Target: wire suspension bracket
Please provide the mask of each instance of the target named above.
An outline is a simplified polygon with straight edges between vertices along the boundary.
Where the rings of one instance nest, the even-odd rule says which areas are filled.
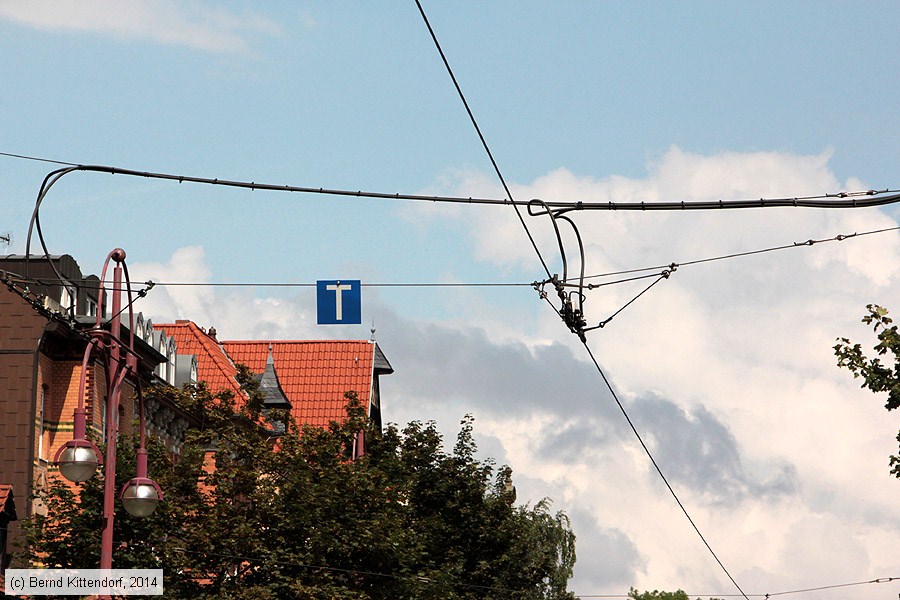
[[[633,298],[607,318],[589,328],[585,312],[586,290],[592,290],[605,284],[585,283],[585,255],[583,239],[575,222],[565,214],[571,211],[583,209],[582,203],[567,207],[555,208],[540,199],[533,199],[528,202],[528,215],[537,217],[546,215],[550,218],[557,241],[562,267],[562,278],[557,273],[542,281],[534,281],[533,286],[542,299],[550,301],[546,286],[551,285],[559,300],[559,307],[554,306],[557,313],[571,332],[578,336],[581,341],[585,342],[587,332],[603,328],[616,316],[662,280],[667,279],[676,271],[679,265],[674,262],[661,270],[655,280]],[[569,268],[566,247],[560,230],[559,221],[563,221],[571,227],[577,247],[580,265],[577,276],[569,277]]]

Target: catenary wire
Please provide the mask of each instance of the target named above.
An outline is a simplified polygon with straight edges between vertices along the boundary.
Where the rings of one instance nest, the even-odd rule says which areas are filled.
[[[497,174],[501,181],[509,199],[501,203],[513,205],[526,232],[549,277],[549,270],[518,208],[518,204],[514,201],[507,185],[469,107],[434,33],[418,0],[416,2],[448,71],[472,121]],[[586,343],[584,344],[587,349],[598,370],[606,383],[636,436],[647,453],[652,463],[695,530],[709,550],[737,588],[741,589],[738,585],[715,554],[687,512],[656,463],[627,414],[624,408],[617,398],[613,389]],[[805,204],[801,198],[793,198],[791,199],[783,199],[751,201],[737,201],[731,202],[729,207],[740,208],[775,206],[814,206],[825,207],[825,204]],[[680,209],[685,210],[693,208],[726,208],[724,201],[719,201],[716,203],[712,202],[700,203],[696,202],[688,203],[684,202],[676,203],[640,203],[640,210]],[[872,206],[900,201],[900,195],[878,199],[874,202],[857,202],[855,199],[848,203],[828,202],[828,207],[836,206],[849,207]],[[865,583],[877,583],[881,580],[849,584],[844,584],[837,586],[830,586],[770,594],[765,596],[771,596],[827,589]],[[83,166],[59,161],[52,161],[48,159],[39,159],[22,155],[16,155],[8,153],[0,153],[6,156],[31,160],[40,160],[57,164],[73,166],[81,170]],[[684,263],[681,266],[714,260],[718,260],[778,249],[783,249],[791,246],[776,248],[749,253],[744,253]],[[867,192],[852,194],[843,193],[825,196],[844,198],[851,196],[864,195],[874,196],[883,193],[892,192],[894,190],[884,190],[884,192],[878,192],[873,189]],[[637,209],[636,203],[621,204],[607,203],[607,210],[620,210]],[[337,191],[333,190],[327,191],[321,188],[319,190],[309,189],[305,190],[293,189],[289,191],[308,191],[322,193],[332,193]],[[354,195],[359,196],[372,194],[360,192],[337,192],[343,195]],[[579,202],[577,207],[573,207],[572,210],[583,210],[591,207]],[[409,195],[408,199],[430,199],[437,202],[438,197],[431,198],[419,197],[414,198]],[[215,184],[229,185],[235,183],[215,180]],[[382,194],[377,197],[393,197],[400,198],[400,194],[388,195]],[[238,186],[240,187],[263,188],[253,182],[248,186]],[[37,222],[38,233],[43,244],[43,239],[39,222]],[[127,170],[114,169],[117,173],[128,174]],[[473,201],[472,198],[465,199],[457,198],[453,201]],[[660,281],[662,276],[649,286],[645,291]],[[179,177],[179,181],[191,180],[191,178]],[[146,178],[152,174],[143,173]],[[530,285],[528,284],[506,284],[510,285]],[[174,282],[168,285],[179,285]],[[594,209],[601,205],[594,205]],[[442,200],[450,200],[448,197]],[[405,284],[393,284],[398,286]],[[741,590],[743,596],[747,597]]]
[[[66,166],[78,166],[77,163],[73,163],[28,155],[4,152],[0,152],[0,156],[15,158],[26,160]]]
[[[679,267],[689,266],[706,263],[744,257],[777,251],[801,248],[829,242],[839,242],[848,239],[900,230],[900,226],[891,227],[849,234],[839,234],[830,238],[816,239],[809,239],[805,241],[748,251],[739,252],[693,260],[673,263],[669,265],[662,265],[610,272],[585,276],[585,279],[597,278],[653,271],[658,271],[668,268],[673,264]],[[591,289],[605,284],[592,284],[585,287]],[[644,276],[651,277],[656,274]]]
[[[569,210],[603,209],[608,210],[677,210],[769,207],[782,206],[832,208],[850,208],[878,206],[900,201],[900,194],[893,194],[896,190],[870,190],[863,192],[829,194],[818,196],[772,199],[705,202],[693,202],[611,203],[586,204],[580,201],[573,206],[569,206]],[[212,180],[155,173],[133,171],[111,167],[75,165],[75,164],[1,152],[0,155],[72,166],[71,170],[67,170],[58,176],[74,170],[99,171],[114,174],[125,174],[182,181],[191,181],[199,183],[208,183],[255,189],[264,189],[311,192],[316,193],[387,198],[461,202],[493,204],[511,204],[515,207],[521,204],[514,201],[482,135],[466,102],[466,107],[482,141],[509,196],[508,200],[499,201],[491,199],[458,198],[431,196],[432,197],[395,194],[384,194],[358,191],[358,192],[309,188],[301,188],[290,186],[273,186],[261,184],[220,180],[216,179]],[[516,211],[532,242],[548,275],[549,271],[518,209]],[[725,569],[721,562],[709,546],[684,508],[678,500],[680,506],[721,567]],[[876,196],[888,193],[894,195],[861,201],[856,198],[863,196]],[[740,255],[731,255],[697,262],[736,257]],[[465,100],[451,71],[451,75],[463,101]],[[44,246],[39,222],[37,224],[38,233]],[[612,392],[612,387],[601,371],[604,380]],[[844,198],[844,201],[824,200],[822,199]],[[732,582],[740,589],[729,573],[725,570]],[[429,24],[430,31],[437,45],[437,40]],[[654,464],[662,477],[662,474],[654,460]],[[548,206],[560,205],[556,203],[547,203]],[[421,6],[417,0],[417,4],[422,12]],[[441,50],[442,57],[449,68]],[[620,408],[625,412],[620,403]]]
[[[175,287],[218,287],[283,288],[315,288],[317,283],[291,282],[198,282],[176,281],[159,281],[149,280],[143,283],[148,286]],[[371,283],[361,282],[360,287],[387,288],[469,288],[492,287],[533,287],[535,283],[513,282],[419,282],[393,283]],[[22,277],[7,273],[10,279],[20,283],[44,285],[54,285],[63,282],[79,285],[94,285],[102,283],[98,280],[78,279],[66,279],[42,277]],[[607,282],[599,285],[610,285],[618,282]],[[112,281],[103,281],[104,285],[112,284]],[[106,287],[106,291],[112,291],[116,288]]]
[[[810,588],[792,590],[765,594],[765,598],[792,594],[809,593],[807,592],[819,591],[871,584],[876,584],[892,582],[900,579],[900,577],[885,577],[872,580],[823,586]]]
[[[814,239],[760,249],[733,253],[655,266],[615,271],[585,276],[585,279],[600,278],[622,275],[652,272],[648,274],[591,284],[584,286],[590,290],[603,287],[658,277],[661,271],[669,269],[674,265],[680,268],[713,262],[740,258],[778,251],[803,248],[824,243],[842,241],[855,238],[900,230],[900,226],[847,234],[840,234],[828,238]],[[508,287],[533,287],[535,283],[517,282],[361,282],[361,287],[429,288]],[[174,281],[149,281],[144,284],[165,287],[240,287],[285,288],[315,287],[317,283],[303,282],[196,282]],[[7,272],[10,278],[21,283],[44,284],[54,285],[62,281],[75,284],[99,283],[97,281],[84,279],[78,280],[41,277],[19,277]],[[113,281],[107,281],[103,284],[111,285]]]
[[[900,189],[887,188],[791,197],[748,199],[723,199],[707,201],[688,201],[594,202],[563,200],[543,201],[548,208],[576,211],[593,210],[616,211],[703,210],[749,208],[803,207],[808,208],[861,208],[881,206],[900,202]],[[19,158],[69,166],[72,171],[96,172],[190,183],[214,185],[264,191],[276,191],[391,200],[420,201],[435,203],[458,203],[482,205],[513,205],[517,207],[527,207],[531,201],[508,199],[413,194],[341,189],[264,183],[227,179],[175,174],[122,168],[113,166],[81,164],[0,152],[0,156]]]
[[[818,239],[809,239],[803,242],[796,242],[792,244],[751,251],[737,253],[677,263],[673,262],[666,267],[658,266],[587,276],[583,279],[603,277],[614,275],[637,273],[648,271],[663,271],[601,283],[590,283],[585,286],[589,291],[600,287],[649,278],[658,277],[655,281],[616,311],[609,317],[594,327],[585,328],[584,332],[605,327],[611,320],[663,279],[668,278],[677,268],[723,260],[743,257],[775,251],[806,247],[827,242],[842,241],[846,239],[887,232],[900,230],[900,226],[885,228],[858,233],[836,235],[830,238]],[[563,282],[567,287],[574,284]]]
[[[669,271],[665,271],[659,275],[657,279],[655,280],[630,300],[608,317],[599,323],[595,328],[604,328],[609,323],[619,314],[623,311],[661,281],[668,278],[671,272]],[[585,331],[587,331],[594,328],[586,328]]]
[[[900,577],[884,577],[879,579],[838,584],[768,593],[755,593],[747,594],[748,597],[768,598],[785,595],[798,594],[864,585],[886,583],[900,580]],[[627,594],[577,594],[577,598],[621,598],[626,599],[632,597]],[[691,598],[700,597],[716,597],[720,598],[741,597],[745,597],[734,594],[726,594],[718,593],[706,594],[691,593],[687,596]]]
[[[21,155],[15,155],[7,153],[0,153],[2,155],[33,160],[40,160],[57,164],[74,166],[72,169],[67,169],[56,177],[57,179],[63,175],[74,170],[102,171],[114,174],[127,174],[166,179],[176,179],[180,181],[194,181],[200,183],[214,183],[222,185],[232,185],[238,187],[249,187],[253,189],[279,189],[291,191],[306,191],[322,193],[338,193],[344,195],[352,195],[356,196],[371,195],[388,198],[401,198],[401,194],[375,194],[359,192],[341,192],[337,190],[330,190],[307,188],[303,189],[286,186],[263,186],[259,184],[216,180],[203,180],[203,178],[195,178],[180,176],[172,176],[164,174],[154,174],[146,172],[139,172],[107,167],[74,165],[74,163],[67,163],[60,161],[51,161],[47,159],[38,159]],[[620,408],[634,431],[658,472],[675,498],[679,506],[716,560],[739,590],[740,588],[725,568],[705,539],[668,483],[649,451],[644,444],[633,424],[615,394],[612,387],[600,368],[589,347],[585,344],[600,373],[613,395]],[[736,201],[728,203],[733,207],[749,207],[756,206],[760,207],[780,205],[785,206],[812,206],[816,204],[804,204],[801,199],[795,198],[793,199],[781,199],[752,201]],[[653,203],[652,208],[650,204],[641,203],[641,210],[651,210],[663,208],[679,208],[683,210],[690,208],[699,208],[705,205],[706,208],[725,208],[726,204],[722,200],[717,203]],[[681,266],[716,260],[720,260],[764,252],[778,250],[832,240],[810,240],[806,243],[796,244],[789,246],[778,247],[744,253],[740,253],[682,263]],[[886,204],[900,200],[900,194],[895,197],[883,198],[867,202],[859,202],[855,200],[849,203],[840,203],[844,207],[856,207]],[[872,196],[881,193],[893,192],[895,190],[886,190],[882,192],[871,191],[849,194],[844,193],[821,196],[817,198],[828,198],[837,197],[844,198],[851,196],[868,195]],[[467,201],[472,202],[477,200],[470,198],[447,198],[416,196],[418,197],[407,196],[406,199],[419,199],[436,201],[441,200],[448,201]],[[609,202],[607,205],[610,210],[627,209],[625,205],[615,205]],[[487,199],[487,203],[515,204],[511,197],[508,201],[494,201]],[[867,232],[859,235],[863,235],[898,229],[896,227],[871,232]],[[43,238],[39,222],[37,224],[38,233],[43,245]],[[851,236],[838,236],[835,240],[839,241]],[[837,202],[829,202],[828,206],[839,206]],[[585,208],[583,204],[579,202],[578,210]],[[783,592],[779,594],[796,593],[794,592]],[[741,589],[743,597],[747,597]],[[632,270],[631,272],[637,272],[641,270]],[[520,285],[530,285],[528,284],[516,284]],[[174,283],[169,285],[178,285]]]

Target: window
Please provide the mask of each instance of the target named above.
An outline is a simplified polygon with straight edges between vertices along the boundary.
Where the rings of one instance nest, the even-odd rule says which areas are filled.
[[[74,286],[64,284],[61,286],[60,301],[60,305],[64,311],[72,313],[74,312],[76,293]]]
[[[164,332],[161,332],[159,338],[158,350],[161,355],[167,356],[167,341]],[[158,376],[165,381],[169,380],[168,379],[168,363],[164,361],[160,363]]]
[[[40,391],[37,409],[37,419],[38,423],[37,432],[37,458],[40,460],[46,460],[44,454],[44,443],[45,419],[44,413],[45,407],[47,386],[42,386]]]
[[[166,350],[168,375],[166,381],[171,385],[175,385],[176,380],[177,352],[177,346],[174,337],[169,337]]]

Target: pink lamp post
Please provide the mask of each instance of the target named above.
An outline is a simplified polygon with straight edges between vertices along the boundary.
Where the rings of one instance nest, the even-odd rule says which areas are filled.
[[[121,395],[121,386],[129,375],[135,379],[140,415],[140,446],[137,452],[137,476],[127,482],[119,495],[127,512],[135,516],[142,517],[151,514],[163,497],[162,489],[147,475],[147,452],[145,446],[145,431],[144,410],[138,374],[138,360],[134,348],[134,335],[133,314],[129,300],[128,308],[131,321],[129,344],[121,341],[122,283],[123,267],[130,297],[130,281],[128,277],[124,250],[116,247],[107,257],[102,271],[96,324],[90,332],[91,338],[83,358],[77,407],[75,411],[73,439],[59,449],[54,459],[64,477],[74,482],[81,482],[91,478],[99,464],[103,464],[99,449],[86,438],[86,412],[84,406],[84,397],[86,389],[86,373],[93,353],[102,351],[106,353],[108,393],[106,417],[106,448],[103,520],[100,569],[112,569],[113,535],[116,489],[116,448],[118,433],[118,413]],[[103,285],[110,259],[115,262],[112,296],[110,331],[101,328]]]

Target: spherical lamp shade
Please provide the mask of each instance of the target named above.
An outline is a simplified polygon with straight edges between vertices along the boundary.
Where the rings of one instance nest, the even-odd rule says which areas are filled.
[[[99,464],[98,455],[92,444],[79,440],[73,440],[65,444],[58,453],[55,460],[62,475],[67,479],[73,482],[82,482],[92,478]]]
[[[129,481],[125,486],[121,494],[121,498],[126,511],[133,516],[140,517],[148,516],[154,512],[159,502],[162,498],[162,492],[155,482],[147,478],[136,478]]]

